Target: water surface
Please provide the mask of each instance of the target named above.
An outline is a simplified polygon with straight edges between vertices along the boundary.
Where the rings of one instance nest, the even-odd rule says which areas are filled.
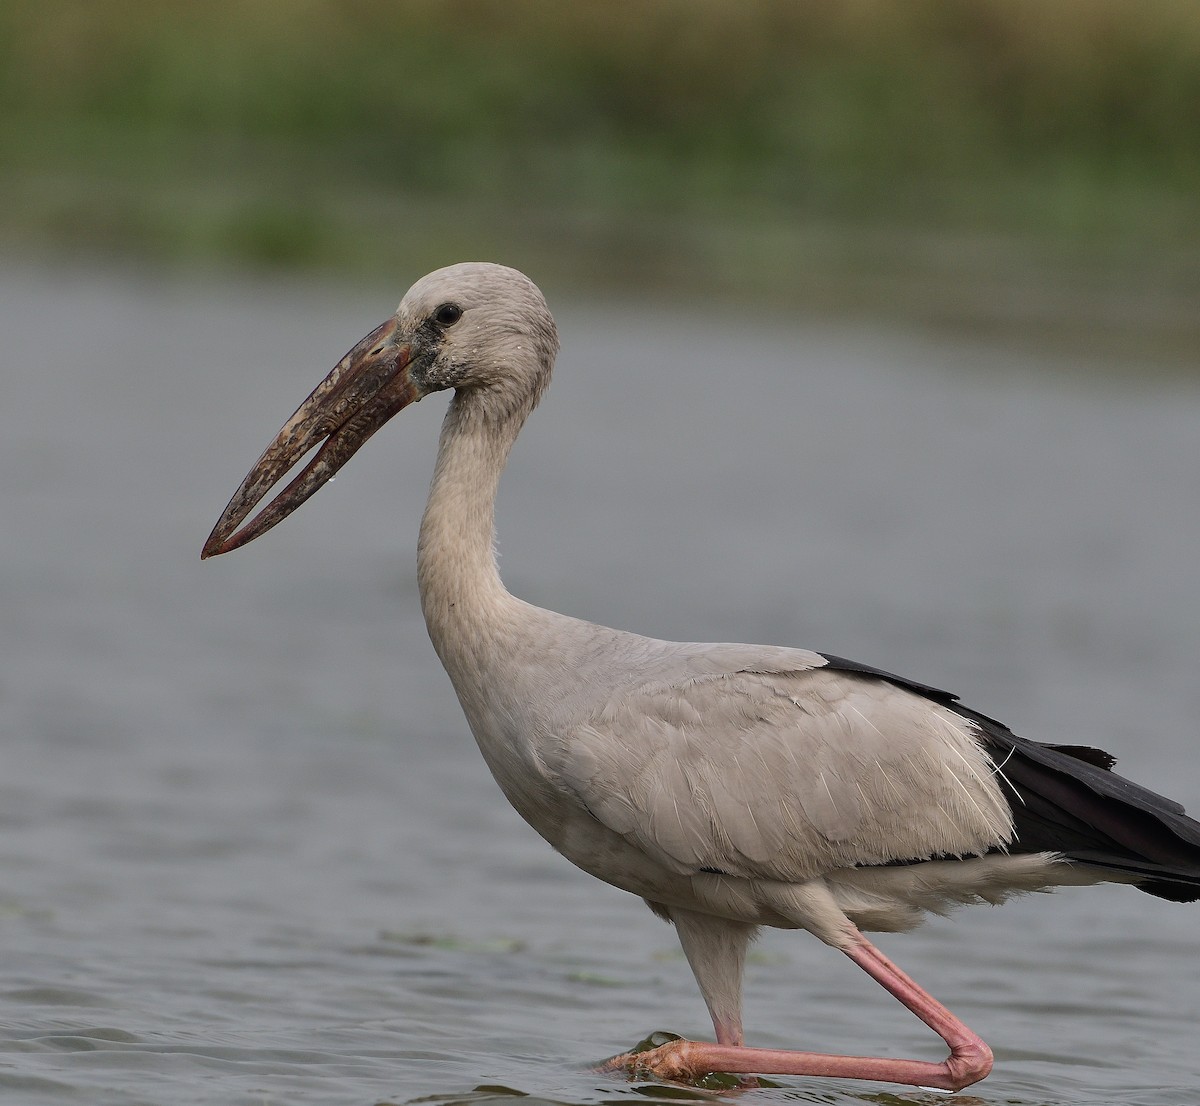
[[[588,1072],[586,1065],[659,1028],[707,1036],[708,1019],[672,933],[632,898],[573,870],[521,823],[489,779],[423,631],[414,583],[414,543],[442,407],[436,397],[403,414],[303,511],[245,551],[201,565],[198,549],[225,501],[277,427],[348,346],[387,315],[403,288],[343,290],[285,283],[186,284],[112,273],[0,270],[6,369],[0,416],[0,734],[0,1099],[23,1104],[350,1104],[481,1101],[515,1096],[569,1103],[636,1102],[670,1092]],[[565,342],[555,385],[516,449],[500,502],[502,569],[512,590],[541,605],[662,637],[794,643],[852,656],[953,690],[1030,737],[1110,748],[1127,773],[1200,809],[1200,557],[1200,386],[1135,365],[1101,367],[959,340],[731,313],[556,304]],[[1033,897],[998,910],[974,909],[879,943],[995,1046],[996,1073],[961,1099],[1008,1106],[1173,1105],[1197,1100],[1200,912],[1110,887]],[[941,1058],[928,1032],[849,963],[801,933],[765,936],[747,972],[747,1029],[753,1044]],[[820,1080],[787,1080],[754,1102],[935,1101],[935,1096]]]

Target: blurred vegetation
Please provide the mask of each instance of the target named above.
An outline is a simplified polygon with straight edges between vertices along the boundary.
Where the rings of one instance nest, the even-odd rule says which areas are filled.
[[[191,262],[317,267],[408,277],[425,267],[471,256],[510,261],[560,284],[751,293],[820,306],[850,305],[980,316],[996,310],[1030,322],[1063,310],[1102,327],[1122,312],[1155,313],[1193,338],[1200,277],[1200,3],[1175,0],[371,0],[0,0],[0,249],[54,248]]]

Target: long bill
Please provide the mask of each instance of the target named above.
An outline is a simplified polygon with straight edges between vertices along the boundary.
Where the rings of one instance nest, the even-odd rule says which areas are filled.
[[[397,340],[397,321],[394,317],[370,333],[352,348],[287,421],[235,492],[202,549],[202,559],[226,553],[245,545],[281,522],[327,482],[380,426],[423,394],[409,377],[411,345]],[[249,514],[308,452],[319,445],[314,457],[269,504],[242,527]]]

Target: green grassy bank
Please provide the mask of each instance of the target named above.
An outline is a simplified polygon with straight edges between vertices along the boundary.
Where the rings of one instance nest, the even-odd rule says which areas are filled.
[[[50,248],[194,263],[276,265],[403,275],[463,255],[505,258],[581,287],[660,287],[725,294],[735,291],[801,304],[918,312],[924,302],[949,315],[1075,312],[1102,325],[1124,310],[1149,311],[1191,340],[1200,274],[1200,6],[1189,0],[771,0],[767,2],[588,0],[216,0],[203,4],[162,0],[0,0],[0,249]]]

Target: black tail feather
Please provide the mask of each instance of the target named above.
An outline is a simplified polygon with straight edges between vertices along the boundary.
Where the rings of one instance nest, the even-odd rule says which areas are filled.
[[[1085,747],[1044,745],[1015,736],[999,723],[955,706],[981,728],[1013,812],[1016,832],[1010,851],[1028,852],[1055,851],[1078,863],[1146,877],[1136,883],[1141,890],[1161,898],[1183,902],[1200,900],[1200,823],[1186,816],[1182,806],[1109,770],[1114,760],[1109,754]]]

